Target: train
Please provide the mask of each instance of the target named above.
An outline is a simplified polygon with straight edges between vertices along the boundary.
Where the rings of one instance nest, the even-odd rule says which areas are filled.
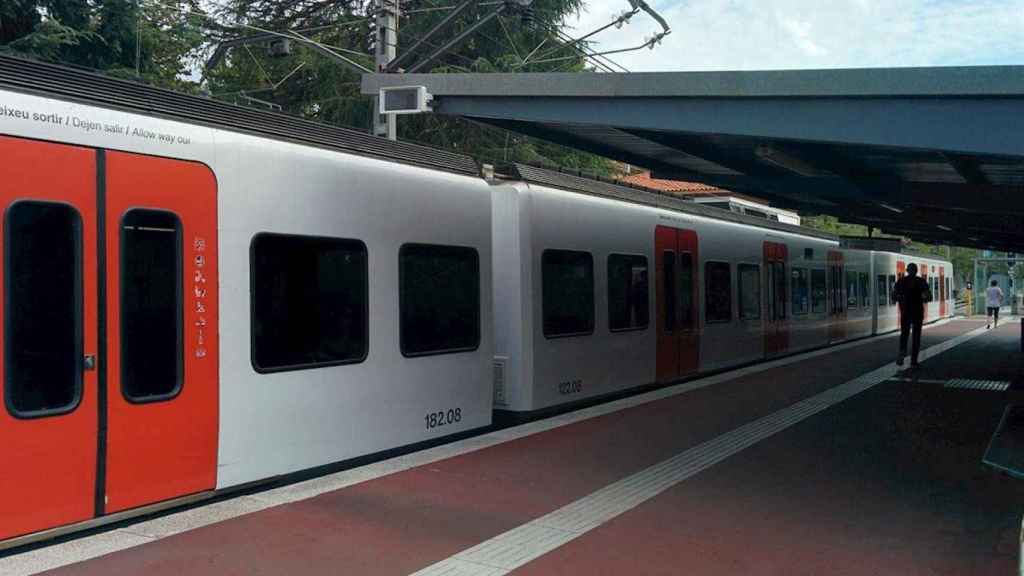
[[[953,310],[950,262],[905,254],[844,248],[836,236],[701,205],[670,195],[566,172],[516,164],[491,173],[469,157],[46,63],[0,55],[0,201],[3,207],[2,330],[0,441],[7,465],[0,471],[0,547],[8,547],[345,461],[490,426],[495,411],[528,415],[897,329],[899,320],[891,288],[910,262],[916,263],[936,293],[927,320],[949,317]]]

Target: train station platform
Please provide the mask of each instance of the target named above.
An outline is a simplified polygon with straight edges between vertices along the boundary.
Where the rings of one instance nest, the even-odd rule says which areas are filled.
[[[980,321],[952,320],[925,328],[920,369],[911,372],[894,366],[895,335],[882,336],[711,376],[283,487],[253,493],[0,558],[0,574],[30,574],[48,570],[63,576],[126,574],[168,575],[357,574],[363,575],[738,574],[1015,574],[1018,570],[1024,483],[981,463],[1008,399],[1006,388],[1020,386],[1020,327],[1015,318],[990,331]]]

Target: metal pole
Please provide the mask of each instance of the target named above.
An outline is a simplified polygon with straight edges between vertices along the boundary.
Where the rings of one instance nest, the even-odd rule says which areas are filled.
[[[378,72],[386,72],[390,63],[396,58],[399,8],[399,0],[375,0],[377,11],[377,32],[378,36],[375,48],[375,65]],[[380,109],[375,106],[374,115],[374,134],[386,137],[391,140],[397,140],[396,125],[396,115],[392,114],[382,115],[376,112]]]

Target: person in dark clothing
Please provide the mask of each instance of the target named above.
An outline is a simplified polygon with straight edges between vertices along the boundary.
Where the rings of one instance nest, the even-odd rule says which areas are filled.
[[[917,276],[917,265],[912,263],[906,267],[906,275],[895,284],[894,293],[899,304],[901,329],[899,355],[896,364],[902,367],[907,351],[907,344],[908,336],[912,331],[911,367],[917,368],[925,304],[932,300],[932,294],[928,283],[923,279]]]

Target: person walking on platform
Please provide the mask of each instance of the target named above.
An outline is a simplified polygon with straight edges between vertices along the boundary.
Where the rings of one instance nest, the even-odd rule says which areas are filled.
[[[911,367],[915,369],[918,365],[922,326],[924,315],[924,306],[933,299],[928,282],[917,276],[917,265],[911,262],[906,269],[906,275],[895,284],[894,293],[899,304],[901,316],[900,346],[897,365],[902,366],[907,353],[907,340],[912,331]]]
[[[989,321],[987,328],[991,328],[993,324],[998,328],[999,311],[1004,299],[1004,293],[998,285],[998,281],[993,279],[989,287],[986,291],[986,300],[987,314]]]

